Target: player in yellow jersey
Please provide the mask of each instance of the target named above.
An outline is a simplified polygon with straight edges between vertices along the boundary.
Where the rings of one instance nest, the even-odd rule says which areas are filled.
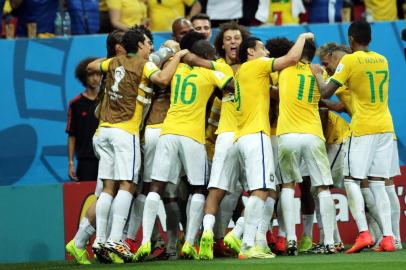
[[[203,221],[203,227],[204,231],[202,235],[199,254],[201,259],[213,259],[213,241],[216,240],[216,249],[220,251],[224,249],[222,242],[228,225],[241,193],[241,189],[237,183],[239,175],[238,157],[235,152],[234,141],[236,126],[234,99],[234,93],[224,91],[221,102],[221,113],[218,128],[216,131],[217,136],[213,161],[208,188],[209,190],[205,206],[205,215]],[[214,63],[216,69],[222,70],[233,77],[233,71],[230,66],[236,63],[237,59],[236,53],[240,45],[244,38],[248,37],[249,33],[244,27],[233,22],[220,25],[220,31],[216,37],[215,42],[218,51],[222,57]],[[234,239],[232,235],[228,235],[228,238]]]
[[[320,67],[312,66],[322,97],[330,97],[341,85],[347,85],[351,95],[353,110],[353,114],[351,122],[351,134],[346,161],[345,176],[345,186],[351,211],[356,222],[360,233],[351,249],[346,253],[353,253],[373,244],[373,240],[368,230],[364,209],[364,201],[359,184],[361,180],[368,179],[370,188],[373,194],[380,202],[376,204],[379,216],[383,226],[383,238],[380,244],[380,251],[391,251],[395,249],[392,229],[390,203],[388,196],[385,190],[385,180],[390,177],[390,170],[393,151],[393,138],[394,132],[392,118],[388,106],[388,86],[389,76],[388,63],[385,57],[368,49],[371,38],[371,28],[368,22],[359,21],[351,24],[348,30],[349,43],[353,53],[343,56],[333,76],[327,84],[323,81]]]
[[[399,233],[399,227],[400,205],[396,193],[393,178],[400,174],[397,141],[396,135],[394,137],[393,144],[393,157],[392,157],[390,178],[385,181],[385,186],[390,202],[391,208],[392,228],[395,240],[395,246],[398,250],[402,248]],[[347,87],[344,85],[337,90],[335,94],[340,101],[339,103],[328,100],[323,100],[326,105],[332,110],[340,112],[345,112],[352,116],[352,110],[351,97]],[[368,185],[368,179],[361,181],[361,189],[368,211],[367,215],[368,223],[378,223],[379,228],[383,228],[379,219],[375,199]],[[336,45],[329,49],[326,59],[326,63],[330,70],[334,71],[337,67],[342,57],[350,52],[348,47]],[[376,242],[380,238],[379,233],[373,236]],[[370,219],[368,215],[373,216]]]
[[[333,234],[335,214],[334,202],[328,187],[333,184],[331,177],[322,128],[318,107],[320,96],[315,79],[310,70],[310,64],[315,54],[316,49],[312,41],[306,41],[300,62],[294,66],[289,67],[281,71],[279,75],[279,89],[280,107],[277,131],[278,139],[278,155],[281,174],[282,189],[280,197],[287,236],[287,247],[288,255],[297,255],[297,248],[295,228],[293,217],[294,207],[293,203],[295,184],[302,181],[302,175],[300,171],[300,166],[303,159],[308,171],[312,185],[316,190],[317,198],[320,202],[320,212],[322,220],[324,233],[324,246],[327,254],[335,253]]]
[[[205,137],[205,111],[208,100],[216,87],[222,89],[229,87],[232,77],[220,72],[197,67],[192,67],[185,64],[179,64],[172,80],[171,89],[171,104],[167,116],[164,121],[154,160],[151,178],[153,179],[145,204],[143,216],[143,236],[142,245],[132,259],[139,261],[148,256],[151,251],[150,239],[158,208],[158,204],[167,182],[177,183],[179,174],[172,169],[181,162],[194,193],[191,199],[186,232],[186,240],[181,251],[189,257],[197,259],[198,255],[193,245],[196,234],[203,217],[203,209],[205,198],[202,193],[205,182],[206,152],[204,147]],[[202,58],[210,59],[214,58],[215,49],[205,40],[199,40],[193,44],[191,51]]]
[[[107,74],[105,94],[100,106],[100,127],[95,151],[100,158],[99,167],[99,176],[103,181],[103,188],[96,205],[96,239],[92,247],[96,253],[105,248],[115,253],[123,259],[128,260],[132,254],[121,240],[124,226],[126,222],[136,184],[138,180],[138,173],[141,163],[140,158],[139,131],[142,115],[142,103],[137,102],[139,82],[151,81],[160,85],[165,85],[169,83],[180,59],[187,51],[183,51],[177,54],[174,61],[161,71],[151,62],[147,60],[151,50],[152,42],[143,29],[135,29],[127,31],[123,36],[122,43],[128,55],[115,57],[102,62],[96,61],[89,64],[87,69],[94,70],[101,70]],[[107,223],[113,197],[116,197],[113,212],[112,229],[107,239]]]
[[[275,175],[270,137],[269,107],[270,99],[270,73],[281,70],[299,61],[306,38],[313,38],[313,33],[300,34],[296,42],[287,55],[275,59],[267,57],[268,53],[260,39],[253,37],[246,38],[239,47],[239,58],[242,63],[235,75],[236,83],[235,90],[236,94],[235,101],[237,121],[236,146],[241,157],[247,179],[247,186],[251,193],[245,208],[245,221],[243,243],[239,258],[274,258],[274,254],[264,252],[264,250],[255,246],[255,235],[262,215],[266,214],[270,221],[273,213],[264,213],[264,204],[270,205],[274,204],[274,198],[269,197],[271,190],[275,190]]]

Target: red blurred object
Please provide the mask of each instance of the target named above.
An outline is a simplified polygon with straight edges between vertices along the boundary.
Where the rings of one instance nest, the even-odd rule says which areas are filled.
[[[278,236],[277,239],[274,250],[273,251],[275,254],[280,255],[284,254],[286,251],[286,237]]]
[[[214,244],[213,249],[213,253],[214,257],[228,257],[233,256],[233,251],[227,247],[224,243],[223,239],[219,240],[217,240]]]
[[[274,25],[282,25],[282,12],[280,11],[275,11],[277,12],[273,12],[273,19]]]
[[[134,254],[137,249],[137,246],[135,241],[129,238],[126,238],[125,241],[128,246],[130,249],[131,253],[133,253]]]

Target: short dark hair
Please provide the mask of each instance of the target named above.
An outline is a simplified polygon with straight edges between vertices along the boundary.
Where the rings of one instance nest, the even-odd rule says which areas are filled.
[[[210,44],[210,42],[204,39],[202,39],[195,42],[194,43],[191,48],[190,51],[200,57],[205,58],[203,59],[213,60],[214,56],[215,56],[216,52],[215,48]]]
[[[314,57],[316,52],[316,48],[315,44],[313,40],[306,39],[305,42],[302,53],[301,58],[304,58],[310,61],[312,61]]]
[[[138,30],[144,33],[151,41],[152,43],[153,41],[153,37],[152,33],[148,28],[143,25],[136,25],[132,26],[129,30]]]
[[[371,41],[372,37],[371,36],[371,27],[369,23],[367,21],[361,20],[362,21],[357,21],[352,23],[349,28],[348,31],[348,36],[349,36],[353,37],[354,41],[359,44],[362,45],[368,45]]]
[[[139,42],[143,43],[145,40],[145,34],[142,30],[138,29],[131,29],[124,33],[122,40],[122,44],[125,49],[127,53],[137,53],[138,51],[138,44]]]
[[[289,50],[293,47],[294,43],[290,40],[284,37],[277,37],[268,40],[265,45],[266,48],[269,52],[269,56],[273,58],[276,58],[281,57],[287,54]]]
[[[239,57],[240,63],[243,63],[247,61],[248,57],[248,48],[255,48],[257,41],[261,41],[259,38],[255,37],[249,37],[245,39],[244,39],[240,46],[239,51]]]
[[[124,31],[120,30],[114,30],[108,34],[106,41],[107,57],[110,58],[115,56],[116,55],[115,46],[118,44],[122,44],[122,38],[124,34]]]
[[[214,45],[219,56],[224,58],[225,56],[225,51],[223,47],[223,41],[224,33],[229,30],[239,30],[241,34],[242,38],[243,41],[251,35],[251,34],[244,26],[240,25],[235,21],[231,21],[231,22],[224,23],[220,25],[218,34],[217,34],[215,38]]]
[[[98,58],[93,57],[89,57],[84,59],[79,62],[75,69],[75,76],[81,83],[85,88],[87,85],[86,83],[88,74],[89,75],[92,74],[87,71],[87,68],[88,64],[96,60]]]
[[[210,17],[206,14],[202,13],[198,13],[200,14],[197,14],[191,17],[190,21],[193,23],[194,20],[208,20],[210,23]]]
[[[181,49],[186,49],[191,50],[192,47],[195,42],[206,39],[205,35],[203,34],[192,30],[184,35],[180,41],[180,45],[179,43]]]

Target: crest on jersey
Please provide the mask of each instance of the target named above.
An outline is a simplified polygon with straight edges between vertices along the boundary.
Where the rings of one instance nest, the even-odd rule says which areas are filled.
[[[225,74],[221,72],[217,71],[214,71],[214,75],[220,80],[225,76]]]
[[[341,62],[337,67],[335,71],[335,73],[337,73],[341,72],[342,68],[343,69],[344,66]]]

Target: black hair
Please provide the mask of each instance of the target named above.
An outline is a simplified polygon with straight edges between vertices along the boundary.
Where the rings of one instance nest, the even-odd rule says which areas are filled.
[[[257,41],[261,41],[259,38],[255,37],[247,37],[241,44],[239,50],[239,57],[240,63],[243,63],[247,61],[248,57],[248,48],[255,48]]]
[[[349,36],[353,37],[354,41],[359,44],[364,46],[368,45],[371,41],[372,37],[371,36],[371,27],[369,23],[365,21],[361,20],[362,21],[357,21],[352,23],[349,28],[348,31],[348,36]]]
[[[145,34],[142,30],[138,29],[132,29],[125,32],[125,33],[122,39],[122,44],[125,49],[127,53],[137,53],[138,51],[138,44],[139,42],[143,43],[145,40]]]
[[[116,55],[115,46],[118,44],[122,44],[122,38],[124,34],[124,31],[120,30],[113,30],[113,31],[109,33],[106,40],[107,58],[110,58],[115,56]]]
[[[92,57],[91,57],[81,60],[75,69],[75,76],[81,83],[85,88],[87,85],[86,83],[88,74],[89,75],[92,74],[87,71],[87,68],[88,64],[92,62],[98,58]]]
[[[204,34],[197,32],[192,30],[184,35],[180,41],[180,48],[182,49],[186,49],[191,50],[191,49],[195,42],[199,41],[200,40],[205,40],[206,38]]]
[[[205,58],[203,59],[213,60],[216,53],[216,51],[214,47],[210,44],[210,42],[204,39],[202,39],[193,43],[192,48],[191,46],[190,51],[200,57]]]
[[[190,21],[193,23],[194,20],[208,20],[210,23],[210,18],[207,14],[201,13],[196,15],[195,15],[191,17]]]
[[[312,61],[314,57],[316,52],[316,48],[315,44],[313,40],[306,39],[305,42],[302,53],[301,58],[304,58],[310,61],[310,62]]]
[[[148,28],[143,25],[136,25],[132,26],[129,30],[138,30],[140,31],[148,37],[151,41],[152,43],[153,41],[153,37],[152,33]]]
[[[219,56],[225,58],[225,51],[223,47],[223,41],[224,33],[229,30],[236,30],[240,31],[242,38],[243,41],[251,35],[251,33],[243,26],[234,21],[224,23],[219,26],[219,31],[215,38],[214,45]]]
[[[266,48],[269,52],[269,57],[276,58],[281,57],[287,54],[294,44],[292,41],[284,37],[277,37],[268,40],[265,45]]]

